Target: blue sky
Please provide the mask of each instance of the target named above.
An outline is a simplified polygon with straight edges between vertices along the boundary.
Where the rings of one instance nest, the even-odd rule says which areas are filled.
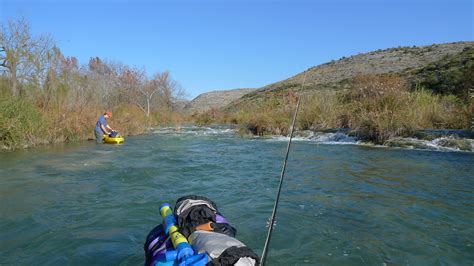
[[[190,99],[203,92],[237,88],[256,88],[288,78],[310,67],[343,57],[384,48],[473,40],[473,0],[467,0],[365,0],[359,1],[323,0],[252,0],[209,0],[89,1],[50,0],[46,1],[0,0],[0,20],[2,24],[10,18],[26,17],[30,22],[33,34],[50,34],[65,55],[77,57],[82,64],[87,63],[90,57],[98,56],[106,60],[117,61],[140,68],[144,67],[149,75],[159,71],[168,70],[187,92]]]

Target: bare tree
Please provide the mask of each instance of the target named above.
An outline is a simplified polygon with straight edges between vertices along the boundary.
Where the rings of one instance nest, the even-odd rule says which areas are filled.
[[[126,67],[122,72],[119,77],[120,85],[122,89],[120,93],[126,97],[122,101],[138,106],[146,115],[147,113],[146,104],[143,103],[143,98],[142,89],[146,80],[144,71],[136,69]]]
[[[43,84],[46,78],[48,65],[52,46],[52,40],[49,36],[43,35],[36,37],[31,36],[29,24],[26,19],[22,18],[16,22],[10,19],[7,26],[2,25],[0,31],[0,65],[2,72],[7,74],[10,80],[12,93],[15,96],[25,93],[23,83],[29,82],[35,85],[39,85]]]
[[[62,107],[67,109],[68,111],[86,105],[88,99],[83,80],[79,67],[77,58],[73,57],[65,57],[57,47],[53,47],[51,55],[51,61],[49,65],[44,85],[40,103],[46,108],[52,101],[54,99],[56,104],[66,104]]]
[[[160,80],[154,79],[150,79],[152,80],[145,80],[143,84],[142,85],[135,88],[138,93],[136,94],[135,103],[145,114],[148,118],[150,115],[150,113],[152,105],[153,100],[155,96],[159,91],[160,87],[161,87]]]
[[[116,94],[119,87],[119,74],[113,66],[113,64],[105,62],[98,57],[90,58],[89,65],[89,71],[87,74],[91,86],[95,89],[99,96],[101,101],[101,105],[111,106],[113,101],[112,101],[114,94]]]
[[[181,86],[175,81],[171,77],[169,71],[166,71],[162,73],[156,73],[153,79],[157,85],[156,88],[158,92],[159,102],[162,108],[169,110],[174,110],[177,102],[185,97],[185,93]]]
[[[171,79],[169,72],[157,73],[154,75],[152,79],[147,79],[144,70],[130,69],[126,69],[120,76],[120,83],[122,87],[122,91],[127,98],[128,102],[135,105],[140,108],[147,117],[149,117],[152,111],[158,109],[173,110],[176,100],[183,97],[184,93],[180,86],[175,81]]]

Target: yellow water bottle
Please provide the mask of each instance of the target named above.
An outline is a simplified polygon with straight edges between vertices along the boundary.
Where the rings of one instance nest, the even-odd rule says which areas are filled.
[[[160,213],[163,219],[163,224],[165,231],[165,233],[169,235],[171,239],[172,243],[174,247],[177,251],[177,259],[179,260],[186,257],[194,255],[194,251],[191,246],[188,242],[186,238],[179,232],[179,228],[176,224],[176,219],[173,214],[169,204],[165,203],[160,206]]]

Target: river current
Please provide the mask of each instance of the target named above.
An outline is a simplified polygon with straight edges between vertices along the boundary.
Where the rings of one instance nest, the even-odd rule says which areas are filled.
[[[100,145],[90,142],[46,146],[14,152],[0,153],[0,265],[142,265],[144,261],[143,245],[148,231],[161,222],[158,210],[159,205],[166,202],[172,206],[179,197],[192,194],[205,196],[215,201],[220,211],[237,230],[237,238],[261,255],[267,232],[266,224],[273,206],[287,143],[285,138],[241,138],[232,129],[187,127],[179,129],[158,129],[150,134],[127,138],[124,145]],[[359,145],[343,137],[328,142],[296,140],[292,145],[267,261],[268,265],[474,265],[474,152],[397,149]]]

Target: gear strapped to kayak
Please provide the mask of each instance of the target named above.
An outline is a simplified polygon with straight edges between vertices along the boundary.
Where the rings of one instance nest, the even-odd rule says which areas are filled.
[[[107,135],[105,133],[103,136],[103,142],[109,144],[119,144],[124,143],[124,139],[120,134],[118,131],[112,131],[111,133]]]
[[[157,226],[148,234],[144,247],[146,258],[145,265],[191,265],[195,266],[204,265],[258,265],[259,261],[258,256],[243,243],[235,238],[236,230],[219,212],[215,203],[209,199],[201,196],[190,195],[178,199],[173,212],[168,204],[163,204],[160,208],[160,213],[164,221]]]

